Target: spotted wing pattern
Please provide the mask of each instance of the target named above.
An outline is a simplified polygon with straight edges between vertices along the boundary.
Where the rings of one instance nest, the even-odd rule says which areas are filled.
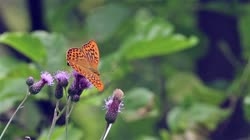
[[[90,40],[90,41],[82,46],[82,50],[84,55],[88,61],[89,61],[91,66],[95,69],[99,68],[98,67],[99,61],[99,50],[97,45],[95,41],[94,40]]]
[[[99,58],[99,51],[96,43],[92,40],[87,43],[88,44],[83,45],[82,49],[78,48],[71,48],[67,51],[67,55],[66,58],[69,65],[75,70],[79,73],[84,76],[100,91],[104,90],[104,86],[99,76],[99,73],[97,69],[98,68]]]

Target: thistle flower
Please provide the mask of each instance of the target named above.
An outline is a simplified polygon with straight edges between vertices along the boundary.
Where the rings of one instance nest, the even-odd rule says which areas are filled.
[[[63,97],[63,88],[67,86],[69,81],[68,81],[70,77],[70,74],[64,71],[59,71],[55,74],[54,78],[56,79],[57,83],[55,91],[55,96],[58,100],[59,99]]]
[[[74,97],[74,95],[78,95],[80,96],[83,90],[84,90],[91,87],[92,84],[83,76],[78,73],[75,71],[73,71],[72,76],[73,74],[74,80],[68,90],[68,94],[73,97],[71,98],[73,99]],[[74,100],[76,101],[78,101],[78,100]],[[71,100],[73,101],[75,101],[73,100]]]
[[[63,87],[59,84],[57,84],[56,87],[55,92],[55,96],[57,99],[61,99],[63,96]]]
[[[68,83],[70,77],[70,74],[64,71],[58,71],[54,77],[59,85],[63,87],[65,87],[69,84]]]
[[[79,88],[83,90],[88,88],[92,87],[92,85],[89,81],[88,79],[87,79],[83,76],[82,76],[79,81]]]
[[[44,86],[46,84],[50,86],[53,85],[53,78],[50,73],[46,72],[42,72],[41,74],[41,78],[40,81],[39,81],[35,83],[29,87],[29,91],[31,94],[35,94],[39,93]]]
[[[34,78],[30,76],[30,77],[27,78],[26,83],[29,87],[30,86],[34,84]]]
[[[73,95],[71,99],[73,102],[78,102],[80,100],[80,96],[76,94],[77,95]]]
[[[106,100],[105,101],[105,109],[107,110],[106,114],[105,119],[106,120],[108,124],[114,123],[116,119],[119,112],[121,112],[121,108],[125,105],[122,103],[122,99],[124,95],[123,91],[120,89],[116,89],[113,91],[113,95]]]

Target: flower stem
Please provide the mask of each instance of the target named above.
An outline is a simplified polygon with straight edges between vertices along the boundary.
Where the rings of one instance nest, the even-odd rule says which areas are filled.
[[[70,95],[67,99],[66,110],[65,120],[66,124],[65,128],[66,130],[65,129],[66,133],[66,140],[68,140],[68,123],[69,117],[70,113],[69,115],[70,111],[71,100],[71,96]]]
[[[112,124],[113,123],[107,123],[103,136],[102,135],[101,140],[105,140],[107,136],[110,131]]]
[[[50,140],[51,139],[51,135],[54,129],[56,123],[58,119],[61,115],[59,113],[59,100],[56,101],[56,106],[54,110],[54,114],[51,126],[48,136],[48,138],[46,139]],[[61,111],[60,113],[62,114]]]
[[[19,110],[20,109],[24,106],[23,105],[30,94],[28,91],[27,93],[22,101],[17,108],[13,114],[5,127],[0,136],[0,140],[1,140],[6,131],[13,119],[16,114]]]

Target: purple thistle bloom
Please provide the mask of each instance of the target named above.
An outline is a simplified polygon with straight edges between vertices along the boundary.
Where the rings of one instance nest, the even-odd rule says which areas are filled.
[[[73,70],[72,73],[73,76],[76,77],[81,76],[77,71]]]
[[[86,89],[91,87],[92,85],[86,78],[75,71],[74,70],[72,74],[74,78],[74,79],[73,83],[71,85],[68,90],[69,95],[73,95],[71,96],[78,94],[76,95],[81,95],[82,91]]]
[[[54,77],[56,79],[57,83],[55,91],[55,96],[58,100],[59,99],[63,97],[63,88],[67,86],[69,81],[70,75],[70,74],[64,71],[57,71]]]
[[[92,87],[92,83],[88,81],[90,80],[86,79],[83,75],[80,79],[79,84],[79,88],[84,90],[85,89]]]
[[[35,94],[39,93],[46,83],[47,84],[50,86],[53,85],[53,78],[50,73],[46,72],[42,72],[41,74],[41,78],[40,81],[39,81],[35,83],[29,87],[29,90],[31,94]]]
[[[53,81],[54,80],[50,73],[45,71],[46,72],[42,72],[41,75],[41,80],[45,81],[44,82],[50,86],[52,86],[54,84]]]
[[[54,76],[58,83],[59,84],[63,87],[66,87],[68,85],[69,77],[70,79],[70,74],[64,71],[57,71],[56,75]]]
[[[113,91],[113,95],[106,100],[105,101],[105,107],[107,111],[106,114],[105,118],[108,124],[114,123],[116,119],[119,112],[121,112],[121,108],[125,105],[122,103],[122,99],[124,94],[122,90],[120,89],[116,89]]]

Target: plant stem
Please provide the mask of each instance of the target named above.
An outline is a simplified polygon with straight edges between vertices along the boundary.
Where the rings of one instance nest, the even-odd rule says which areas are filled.
[[[242,95],[243,93],[244,86],[248,85],[247,84],[248,79],[249,80],[250,71],[249,73],[250,67],[250,58],[249,58],[244,70],[242,75],[240,79],[241,80],[240,83],[241,83],[238,90],[241,96],[244,96]]]
[[[5,127],[0,136],[0,140],[1,140],[6,131],[13,119],[16,114],[19,110],[20,109],[22,108],[24,103],[30,94],[28,91],[27,93],[22,101],[17,108],[13,114]]]
[[[67,99],[66,110],[65,120],[66,124],[65,128],[66,130],[65,129],[66,133],[66,140],[68,140],[68,123],[69,117],[70,113],[69,115],[70,111],[71,100],[71,96],[70,95]]]
[[[102,137],[101,136],[101,140],[105,140],[108,134],[109,133],[112,126],[112,123],[107,123],[106,128]]]
[[[51,135],[54,129],[56,123],[58,119],[61,115],[59,113],[59,100],[56,101],[56,106],[54,110],[54,114],[51,126],[48,136],[48,138],[46,139],[50,140],[51,139]],[[60,113],[62,114],[61,111]]]

